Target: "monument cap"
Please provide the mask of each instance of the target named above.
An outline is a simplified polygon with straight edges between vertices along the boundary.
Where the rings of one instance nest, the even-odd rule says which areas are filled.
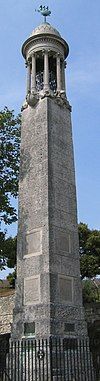
[[[50,34],[61,37],[61,36],[57,29],[54,28],[51,24],[46,22],[47,23],[43,23],[41,24],[33,30],[30,36],[30,37],[33,36],[40,34]]]

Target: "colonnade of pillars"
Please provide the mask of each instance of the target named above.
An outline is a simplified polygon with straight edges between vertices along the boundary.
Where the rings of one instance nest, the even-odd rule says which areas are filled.
[[[33,53],[31,58],[28,60],[27,65],[27,94],[31,93],[29,92],[35,93],[36,91],[36,55],[37,54]],[[56,76],[57,86],[56,90],[58,93],[62,90],[65,91],[65,63],[63,60],[61,64],[61,61],[60,54],[57,54],[56,59]],[[47,91],[49,91],[50,87],[49,80],[49,56],[48,51],[45,51],[44,54],[44,87],[43,85],[44,92]]]

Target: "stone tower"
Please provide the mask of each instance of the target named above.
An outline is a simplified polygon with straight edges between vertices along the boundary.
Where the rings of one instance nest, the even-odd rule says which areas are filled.
[[[37,337],[41,338],[53,336],[72,337],[86,335],[86,328],[82,304],[82,295],[81,291],[78,238],[76,196],[74,164],[71,119],[71,107],[67,99],[65,84],[65,70],[66,64],[65,60],[69,52],[69,47],[65,40],[61,37],[60,33],[46,21],[38,26],[24,43],[22,49],[22,54],[26,61],[27,71],[27,89],[26,100],[22,108],[21,149],[21,155],[19,189],[18,241],[16,295],[12,333],[12,338],[33,337]]]

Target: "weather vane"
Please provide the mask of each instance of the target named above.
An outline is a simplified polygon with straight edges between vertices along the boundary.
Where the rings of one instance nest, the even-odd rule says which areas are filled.
[[[41,13],[44,17],[44,23],[46,23],[46,17],[49,16],[50,16],[51,12],[52,11],[50,11],[48,6],[44,6],[40,5],[39,9],[37,11]],[[36,11],[36,10],[35,9],[35,11]]]

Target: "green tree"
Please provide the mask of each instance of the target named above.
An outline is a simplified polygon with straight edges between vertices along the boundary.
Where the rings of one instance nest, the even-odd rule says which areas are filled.
[[[88,238],[90,234],[90,229],[89,229],[87,224],[80,222],[78,226],[79,240],[79,245],[80,255],[83,254],[87,253],[86,252],[86,243]]]
[[[19,167],[20,155],[19,157],[20,143],[21,121],[20,115],[16,116],[16,118],[13,110],[10,111],[6,106],[0,113],[0,207],[0,220],[4,222],[6,225],[11,223],[17,220],[17,213],[15,208],[12,204],[12,199],[17,197],[18,193],[18,185]],[[14,238],[11,237],[7,238],[5,232],[0,231],[0,270],[5,269],[5,266],[12,268],[16,265],[16,237]]]
[[[6,234],[2,232],[0,232],[0,268],[1,270],[5,269],[5,265],[6,266],[10,268],[14,268],[16,264],[16,260],[17,246],[17,237],[11,238],[13,237],[10,237],[6,238]]]
[[[93,230],[91,231],[86,243],[86,253],[100,258],[100,231],[96,230]]]
[[[88,279],[89,280],[85,280],[82,282],[83,288],[82,286],[83,294],[83,302],[85,303],[96,302],[97,300],[97,303],[100,299],[100,291],[99,287],[97,288],[92,280]]]
[[[9,273],[9,276],[8,274],[7,278],[9,282],[11,287],[14,288],[15,288],[16,272],[16,271],[15,269],[13,273]]]
[[[4,248],[5,237],[5,233],[1,232],[0,233],[0,268],[1,270],[5,269],[6,261],[5,257],[3,255],[4,251],[3,247]]]
[[[82,279],[86,278],[84,277],[91,278],[99,274],[100,274],[99,262],[99,258],[92,255],[86,254],[85,254],[81,256],[80,261],[81,275]]]
[[[91,278],[97,275],[98,274],[100,274],[100,231],[98,230],[90,230],[86,224],[82,223],[81,222],[78,226],[79,234],[79,245],[80,255],[81,275],[83,280],[85,276],[86,277]]]
[[[5,224],[10,224],[13,222],[17,220],[17,216],[16,209],[12,206],[11,201],[11,196],[15,198],[17,197],[18,191],[18,182],[19,168],[19,164],[20,156],[19,158],[20,142],[20,129],[21,123],[20,114],[16,117],[15,117],[13,109],[11,112],[6,106],[3,111],[0,112],[0,202],[1,208],[0,213],[1,221],[3,220]]]

